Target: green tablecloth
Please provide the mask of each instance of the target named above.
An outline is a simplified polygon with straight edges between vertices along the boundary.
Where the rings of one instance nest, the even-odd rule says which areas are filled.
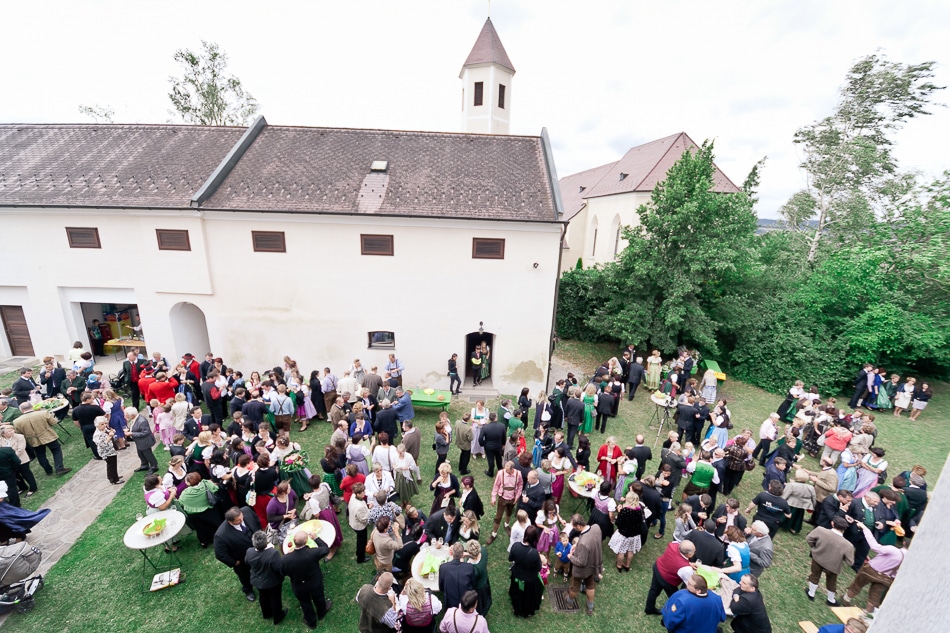
[[[412,389],[411,400],[413,406],[428,407],[439,407],[444,411],[451,402],[452,395],[450,391],[446,390],[437,390],[431,395],[426,394],[422,389]]]

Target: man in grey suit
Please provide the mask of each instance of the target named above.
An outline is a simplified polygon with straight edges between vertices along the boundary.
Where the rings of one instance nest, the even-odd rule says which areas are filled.
[[[768,526],[763,521],[754,521],[748,530],[749,536],[747,541],[750,551],[750,573],[754,576],[758,577],[762,572],[772,564],[774,550],[772,540],[769,534]]]
[[[836,588],[837,578],[844,563],[850,566],[854,561],[854,546],[842,535],[849,525],[843,516],[835,516],[832,521],[832,529],[817,527],[807,535],[806,541],[811,548],[811,570],[808,580],[807,596],[810,600],[814,601],[821,574],[825,574],[827,593],[827,605],[832,607],[841,605],[836,598]]]
[[[148,474],[156,473],[158,469],[157,461],[152,449],[156,442],[148,418],[140,413],[135,407],[124,408],[124,416],[130,427],[129,435],[134,442],[141,464],[134,472],[148,471]]]
[[[569,389],[569,396],[563,403],[564,416],[568,427],[568,434],[567,441],[568,447],[573,450],[574,444],[574,439],[577,434],[584,417],[584,405],[580,398],[581,390],[575,386]]]

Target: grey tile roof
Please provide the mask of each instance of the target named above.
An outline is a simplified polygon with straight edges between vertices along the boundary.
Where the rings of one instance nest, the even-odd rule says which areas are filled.
[[[540,137],[266,126],[209,199],[199,208],[274,212],[341,213],[555,222],[555,205]],[[244,128],[120,125],[0,125],[0,206],[154,207],[187,208],[194,194],[244,132]],[[389,161],[386,173],[369,171],[375,160]]]
[[[200,127],[165,125],[12,125],[0,125],[0,206],[75,206],[188,208],[190,198],[217,166],[221,159],[241,136],[245,129],[232,127]]]
[[[470,53],[463,66],[491,63],[497,64],[515,73],[515,69],[504,48],[490,18],[488,17]]]
[[[582,194],[583,199],[629,192],[652,192],[658,183],[664,180],[669,169],[686,151],[698,146],[684,131],[673,135],[631,148],[621,159],[614,163],[566,177],[561,180],[561,192],[565,196],[565,182],[579,175],[595,171],[601,177]],[[735,193],[741,190],[716,166],[713,176],[713,191],[724,193]],[[565,201],[565,212],[568,213],[570,208]]]

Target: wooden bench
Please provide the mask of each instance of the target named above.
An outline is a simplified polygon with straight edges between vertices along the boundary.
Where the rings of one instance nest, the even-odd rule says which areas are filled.
[[[815,624],[810,621],[800,621],[798,623],[803,632],[804,633],[817,633],[819,628]]]

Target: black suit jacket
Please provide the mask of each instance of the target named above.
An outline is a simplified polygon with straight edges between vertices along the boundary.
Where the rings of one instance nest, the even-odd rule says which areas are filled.
[[[505,424],[501,422],[495,421],[484,426],[479,437],[479,444],[485,447],[486,451],[500,451],[506,443],[507,428]]]
[[[596,408],[598,413],[603,414],[608,414],[612,413],[614,400],[613,396],[607,392],[603,392],[598,395]]]
[[[538,512],[544,504],[545,496],[543,486],[539,483],[532,487],[525,482],[522,495],[529,497],[526,503],[522,498],[518,503],[518,508],[523,509],[528,513],[530,524],[534,524]]]
[[[637,385],[641,383],[645,375],[645,369],[640,363],[632,362],[629,367],[627,374],[627,383]]]
[[[462,595],[467,591],[474,589],[474,566],[468,563],[452,560],[441,565],[439,569],[439,590],[443,593],[444,608],[459,607]]]
[[[267,548],[260,552],[251,546],[245,554],[245,561],[249,568],[251,585],[259,589],[267,589],[280,586],[284,577],[281,567],[281,556],[276,548]]]
[[[697,421],[698,410],[693,406],[686,404],[682,404],[678,406],[677,415],[677,428],[690,430]]]
[[[444,517],[444,510],[440,509],[433,513],[425,524],[425,533],[429,542],[438,539],[445,539],[448,527],[448,524]],[[458,539],[461,525],[458,515],[453,524],[452,537],[444,542],[448,545],[455,543]]]
[[[643,488],[643,502],[651,512],[651,516],[649,520],[650,524],[657,522],[662,511],[662,496],[655,488],[644,485]]]
[[[716,567],[721,567],[725,559],[725,548],[723,543],[714,535],[698,529],[693,529],[685,538],[694,543],[696,547],[696,552],[693,561],[699,560],[705,565],[710,565]]]
[[[391,408],[386,409],[382,409],[378,411],[372,423],[373,430],[377,433],[386,432],[389,436],[391,445],[398,434],[398,415],[395,409]]]
[[[66,380],[66,370],[60,367],[54,367],[49,378],[46,377],[46,372],[45,368],[41,370],[41,384],[46,385],[46,393],[48,397],[55,395],[60,393],[61,387]]]
[[[484,514],[484,507],[482,501],[474,487],[470,494],[466,497],[461,509],[463,512],[470,510],[474,512],[479,520]]]
[[[215,557],[221,562],[230,567],[234,567],[239,561],[242,565],[246,564],[245,557],[248,549],[252,548],[251,537],[253,530],[245,523],[243,532],[235,528],[226,521],[223,521],[216,531],[213,542]]]
[[[734,521],[734,525],[741,530],[744,531],[747,525],[747,519],[742,514],[738,514]],[[717,520],[721,517],[726,516],[727,512],[725,504],[721,504],[712,515],[713,520]],[[724,534],[726,524],[717,522],[715,534],[720,540]]]
[[[568,426],[579,426],[583,420],[585,407],[582,401],[577,398],[567,398],[563,404],[564,416]]]
[[[318,537],[315,542],[317,546],[314,548],[306,547],[295,549],[281,559],[281,572],[290,578],[292,584],[314,584],[322,587],[323,579],[319,561],[329,554],[329,547]]]
[[[637,461],[636,479],[641,479],[646,467],[646,462],[652,460],[652,449],[648,446],[645,445],[641,446],[634,446],[633,449],[634,456]]]
[[[840,506],[840,502],[835,494],[831,494],[824,499],[819,505],[817,510],[818,514],[816,520],[818,526],[830,529],[832,518],[839,513]]]
[[[198,423],[193,419],[195,418],[189,416],[184,423],[182,434],[185,436],[187,441],[190,442],[194,440],[200,432],[201,430]]]

